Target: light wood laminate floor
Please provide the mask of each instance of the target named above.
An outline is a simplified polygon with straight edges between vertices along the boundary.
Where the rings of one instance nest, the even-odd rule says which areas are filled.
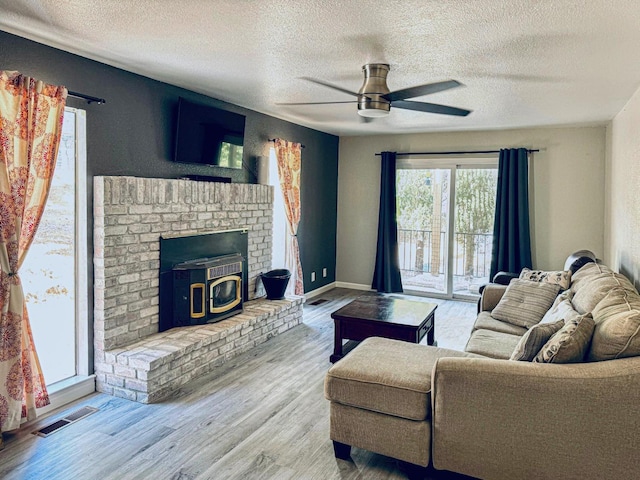
[[[158,404],[145,405],[102,394],[93,394],[11,434],[4,433],[5,448],[0,454],[0,479],[152,479],[156,480],[227,479],[407,479],[403,464],[392,459],[355,448],[350,461],[336,460],[329,437],[329,406],[323,395],[323,383],[333,345],[333,323],[329,314],[363,292],[344,289],[335,289],[311,300],[304,306],[304,323],[239,356],[215,371],[185,386],[171,399]],[[436,300],[436,339],[440,346],[463,349],[475,316],[475,304]],[[45,438],[34,436],[30,432],[61,418],[83,406],[96,406],[99,411]],[[430,478],[467,478],[434,471]],[[328,300],[318,305],[310,304],[321,298]]]

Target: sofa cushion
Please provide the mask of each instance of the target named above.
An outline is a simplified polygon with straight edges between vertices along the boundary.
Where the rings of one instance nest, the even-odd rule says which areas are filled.
[[[523,335],[511,355],[510,360],[521,361],[532,361],[550,338],[564,326],[564,321],[562,319],[552,323],[540,324],[535,325]]]
[[[604,272],[590,277],[584,281],[576,291],[572,299],[572,306],[581,314],[592,312],[596,306],[612,289],[621,288],[634,292],[636,291],[632,283],[624,276],[618,273],[612,272]]]
[[[497,306],[491,312],[492,317],[522,327],[528,328],[538,323],[552,305],[559,291],[559,286],[546,283],[539,283],[526,280],[514,279],[509,285]]]
[[[526,328],[518,326],[493,318],[489,312],[484,311],[479,313],[474,325],[473,331],[483,329],[516,335],[520,336],[527,332]]]
[[[569,290],[572,296],[593,278],[603,273],[612,273],[613,271],[605,265],[596,263],[589,263],[585,265],[572,275],[572,282]]]
[[[588,263],[582,267],[572,275],[572,281],[570,289],[573,294],[591,277],[604,273],[612,273],[613,271],[607,266],[603,264],[595,263]]]
[[[325,379],[325,397],[334,402],[413,420],[426,420],[430,414],[431,372],[437,359],[445,357],[476,357],[468,353],[376,337],[372,337],[365,340],[347,355],[330,368]]]
[[[473,332],[466,345],[465,352],[472,353],[486,357],[501,359],[509,359],[521,337],[520,335],[516,335],[488,330],[481,329]]]
[[[636,293],[619,288],[611,291],[606,296],[594,309],[593,316],[595,323],[595,328],[587,360],[592,361],[607,360],[640,355],[640,296]]]
[[[542,282],[560,286],[562,290],[568,289],[571,283],[571,271],[554,271],[532,270],[527,268],[523,268],[520,274],[519,278],[536,282]]]
[[[595,324],[590,313],[580,315],[574,312],[567,317],[564,322],[564,326],[547,341],[536,356],[533,361],[539,363],[576,363],[584,361],[586,354],[588,351]]]

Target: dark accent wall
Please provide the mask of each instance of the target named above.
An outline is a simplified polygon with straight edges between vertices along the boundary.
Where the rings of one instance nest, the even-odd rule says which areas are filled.
[[[0,70],[15,70],[48,83],[62,85],[74,91],[106,99],[107,104],[99,105],[69,97],[67,105],[87,110],[87,157],[89,226],[87,234],[89,245],[89,279],[93,278],[93,236],[92,207],[94,175],[127,175],[143,177],[176,178],[186,175],[199,175],[231,177],[233,182],[256,183],[256,158],[269,152],[268,139],[279,138],[300,142],[305,145],[302,156],[301,220],[298,235],[306,292],[310,291],[335,281],[338,154],[338,137],[301,126],[113,67],[0,31]],[[175,111],[179,95],[194,102],[215,106],[243,114],[246,118],[244,157],[247,168],[240,170],[172,163]],[[88,292],[92,326],[93,286]],[[328,277],[322,278],[322,268],[328,268]],[[311,271],[316,271],[316,281],[311,283]]]

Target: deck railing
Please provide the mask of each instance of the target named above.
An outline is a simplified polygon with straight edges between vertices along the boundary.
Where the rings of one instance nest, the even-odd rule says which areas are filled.
[[[411,274],[431,273],[443,274],[445,270],[445,256],[447,245],[447,239],[446,232],[440,232],[439,238],[434,238],[434,232],[427,230],[420,230],[398,229],[399,257],[401,271]],[[493,235],[491,234],[455,233],[453,247],[453,277],[484,278],[489,276]]]

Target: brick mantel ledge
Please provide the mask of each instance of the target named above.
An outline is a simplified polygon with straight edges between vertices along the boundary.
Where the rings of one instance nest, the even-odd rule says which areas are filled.
[[[169,397],[189,381],[209,372],[236,356],[301,323],[303,297],[289,297],[283,300],[272,301],[263,299],[247,302],[242,313],[216,323],[197,326],[176,328],[152,335],[126,347],[105,351],[105,362],[96,365],[97,387],[99,391],[143,403],[154,403]]]

